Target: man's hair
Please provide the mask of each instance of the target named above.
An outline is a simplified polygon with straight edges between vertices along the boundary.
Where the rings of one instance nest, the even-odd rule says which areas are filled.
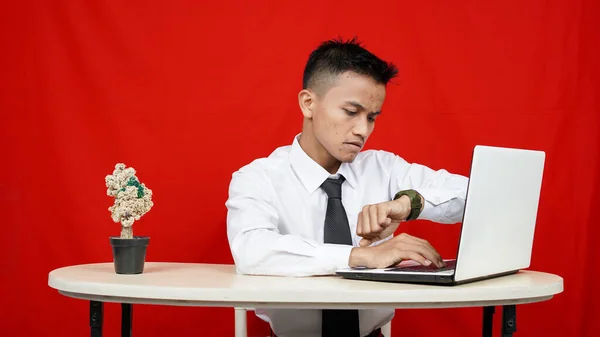
[[[347,71],[351,71],[363,75],[371,77],[378,83],[386,85],[393,78],[397,75],[398,70],[393,63],[389,63],[379,58],[364,48],[356,37],[344,42],[341,38],[329,40],[321,43],[310,55],[304,70],[303,79],[303,89],[319,87],[333,79],[336,76]]]

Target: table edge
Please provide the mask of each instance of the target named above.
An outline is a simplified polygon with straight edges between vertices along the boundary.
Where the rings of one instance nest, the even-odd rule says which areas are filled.
[[[55,270],[48,274],[48,285],[66,296],[84,299],[100,298],[110,301],[117,299],[121,301],[155,304],[184,305],[194,305],[199,306],[203,303],[211,303],[210,305],[233,303],[238,304],[247,303],[278,306],[283,305],[308,305],[313,306],[321,299],[299,297],[295,292],[286,292],[283,297],[265,296],[254,290],[243,291],[238,294],[224,294],[222,290],[214,288],[198,289],[193,289],[193,293],[189,293],[190,289],[174,287],[162,287],[150,297],[137,291],[132,292],[133,287],[137,289],[148,287],[137,285],[120,285],[96,283],[95,282],[78,284],[73,282],[67,278],[56,277]],[[380,297],[375,301],[369,297],[359,300],[353,299],[351,305],[375,305],[379,307],[390,305],[396,306],[401,305],[433,305],[438,308],[442,305],[454,305],[451,303],[505,303],[502,301],[520,301],[542,299],[549,299],[553,296],[564,291],[564,281],[561,276],[544,272],[523,270],[523,272],[550,275],[551,281],[528,290],[521,292],[522,288],[507,289],[506,294],[498,294],[483,296],[473,299],[461,300],[460,293],[438,298],[430,298],[422,299],[414,294],[409,294],[405,300],[398,296]],[[343,306],[348,304],[348,299],[353,297],[344,295],[330,298],[325,303]],[[236,275],[240,277],[246,277],[246,275]],[[87,289],[91,285],[92,290]],[[149,293],[149,289],[144,289]]]
[[[552,299],[554,295],[523,298],[494,300],[472,301],[442,302],[343,302],[285,302],[231,301],[178,300],[139,298],[116,296],[82,294],[59,290],[58,292],[63,295],[70,298],[82,300],[97,301],[107,303],[125,303],[145,305],[179,306],[214,307],[230,307],[250,309],[259,308],[283,308],[306,309],[342,309],[346,308],[363,309],[371,309],[392,308],[399,309],[422,308],[458,308],[492,306],[510,305],[514,305],[534,303],[546,301]]]

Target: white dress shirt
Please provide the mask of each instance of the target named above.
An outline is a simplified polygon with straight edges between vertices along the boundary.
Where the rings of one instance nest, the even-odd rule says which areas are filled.
[[[238,273],[256,275],[272,275],[296,277],[334,274],[335,270],[348,267],[350,251],[353,247],[348,245],[324,244],[324,222],[328,197],[319,186],[331,175],[303,151],[296,135],[292,144],[275,149],[268,157],[258,159],[243,167],[233,174],[229,189],[227,224],[227,231],[230,247]],[[408,162],[395,154],[384,151],[368,150],[359,153],[353,163],[342,163],[338,171],[346,180],[342,186],[342,201],[348,217],[354,247],[362,239],[356,235],[357,217],[364,205],[390,201],[399,190],[413,189],[421,193],[425,200],[424,208],[419,218],[441,223],[456,223],[462,220],[468,179],[466,177]],[[270,323],[277,337],[321,337],[321,311],[306,309],[256,309],[257,316]],[[394,315],[394,309],[360,310],[359,314],[361,335],[365,335],[387,323]]]

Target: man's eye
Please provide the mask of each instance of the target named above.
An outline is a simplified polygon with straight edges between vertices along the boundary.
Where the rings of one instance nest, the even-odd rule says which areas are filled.
[[[345,110],[347,114],[352,116],[356,114],[357,112],[346,109],[343,110]]]

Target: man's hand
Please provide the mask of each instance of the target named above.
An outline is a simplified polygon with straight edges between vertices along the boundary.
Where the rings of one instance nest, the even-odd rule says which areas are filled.
[[[408,259],[415,261],[423,265],[428,266],[432,263],[438,267],[443,267],[445,264],[439,253],[425,240],[403,233],[379,245],[370,247],[359,247],[353,248],[350,255],[349,266],[354,267],[362,266],[370,268],[386,268],[399,263],[403,260]]]
[[[409,215],[411,210],[410,205],[410,200],[408,196],[403,196],[396,200],[370,205],[366,205],[358,215],[357,228],[357,235],[363,237],[359,244],[362,247],[368,246],[375,242],[382,240],[393,234],[399,226],[400,222],[405,220]]]

